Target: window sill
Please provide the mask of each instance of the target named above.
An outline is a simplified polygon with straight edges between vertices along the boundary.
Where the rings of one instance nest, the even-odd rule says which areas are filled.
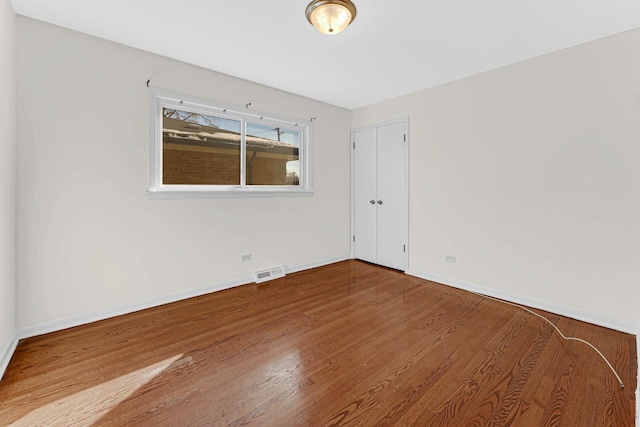
[[[198,199],[221,198],[261,198],[284,197],[309,197],[313,196],[313,191],[303,190],[252,190],[240,191],[236,190],[232,191],[226,190],[170,190],[165,189],[159,190],[150,190],[146,191],[149,199]]]

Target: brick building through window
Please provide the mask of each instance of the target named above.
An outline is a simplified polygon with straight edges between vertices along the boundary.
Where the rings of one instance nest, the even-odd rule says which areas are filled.
[[[202,125],[178,119],[165,117],[163,121],[162,138],[162,180],[165,185],[177,184],[200,185],[240,185],[241,167],[241,135],[237,132],[226,130],[213,126]],[[299,146],[276,140],[246,135],[246,150],[245,177],[247,185],[298,185],[299,179],[297,172],[287,170],[287,163],[299,161]]]

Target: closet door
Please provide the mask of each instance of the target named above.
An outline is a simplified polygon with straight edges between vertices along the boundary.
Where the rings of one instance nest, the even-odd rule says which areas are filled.
[[[356,258],[377,264],[377,211],[376,207],[377,195],[377,132],[376,128],[370,128],[365,130],[354,132],[355,149],[354,174],[355,187],[354,202],[354,232],[355,236],[354,247],[354,253]]]
[[[356,258],[400,270],[405,270],[405,262],[408,214],[407,207],[407,140],[407,121],[387,125],[377,126],[354,132],[354,254]]]
[[[406,122],[377,127],[377,158],[377,252],[378,264],[401,270],[405,270],[405,258],[407,226],[407,219],[406,148]]]

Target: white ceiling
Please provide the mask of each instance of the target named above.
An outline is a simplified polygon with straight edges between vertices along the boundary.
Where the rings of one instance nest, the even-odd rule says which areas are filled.
[[[357,8],[357,19],[343,33],[332,36],[321,35],[305,19],[306,0],[11,0],[16,13],[172,58],[350,109],[356,108],[554,51],[632,28],[640,26],[640,0],[353,0]]]

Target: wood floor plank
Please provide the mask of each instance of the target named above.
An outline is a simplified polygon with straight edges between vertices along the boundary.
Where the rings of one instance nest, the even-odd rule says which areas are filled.
[[[609,368],[592,349],[580,343],[563,341],[549,325],[519,308],[370,264],[352,260],[289,275],[261,286],[243,286],[21,341],[0,385],[0,425],[30,426],[35,425],[171,426],[184,425],[331,426],[335,425],[498,426],[632,426],[635,415],[636,350],[633,336],[543,312],[566,333],[590,340],[607,355],[627,386],[621,391]]]

